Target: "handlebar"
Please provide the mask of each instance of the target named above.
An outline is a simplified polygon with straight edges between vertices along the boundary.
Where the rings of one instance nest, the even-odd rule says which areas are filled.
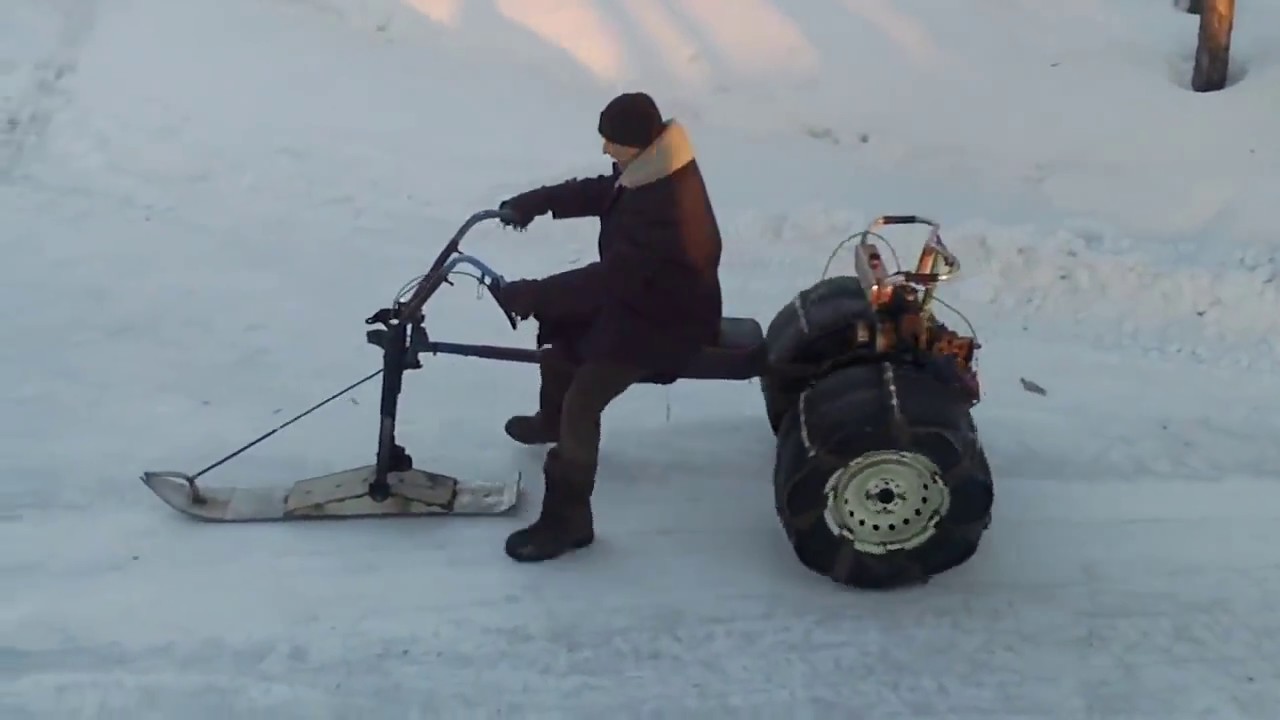
[[[924,224],[932,226],[936,228],[938,224],[924,217],[913,215],[887,215],[877,218],[872,225],[872,229],[882,226],[904,224]]]
[[[925,251],[921,256],[921,263],[914,273],[900,273],[908,281],[930,284],[952,280],[960,274],[961,264],[959,260],[944,243],[940,235],[940,224],[926,217],[914,215],[885,215],[875,219],[868,228],[868,232],[873,232],[882,227],[890,225],[923,224],[930,228],[929,236],[925,243]],[[944,272],[936,272],[932,256],[927,252],[931,250],[938,255],[947,266]]]
[[[401,310],[405,315],[414,316],[420,313],[427,300],[437,291],[447,278],[450,270],[463,260],[454,259],[450,265],[450,257],[459,253],[459,248],[464,237],[472,228],[484,221],[493,219],[510,220],[512,216],[511,212],[494,209],[488,209],[474,213],[464,222],[446,244],[420,283],[408,299],[401,304]],[[487,277],[503,282],[501,276],[479,261],[471,258],[474,262],[469,263]],[[488,285],[491,292],[496,291],[498,286]],[[467,259],[471,256],[461,255]]]
[[[476,257],[458,252],[464,236],[474,227],[485,220],[498,219],[508,223],[515,220],[514,214],[509,211],[496,209],[488,209],[474,213],[459,228],[446,244],[428,270],[405,301],[396,303],[394,310],[378,312],[366,320],[367,324],[383,322],[387,319],[408,320],[419,318],[423,307],[430,298],[445,282],[452,271],[460,265],[467,265],[475,269],[481,277],[481,282],[497,302],[497,293],[506,281],[504,277]],[[513,330],[517,327],[517,318],[498,303]]]
[[[514,215],[509,211],[494,209],[488,209],[474,213],[461,225],[436,258],[427,274],[428,278],[441,270],[451,255],[457,253],[463,238],[474,226],[486,220],[497,219],[509,222],[514,219]]]
[[[447,261],[439,271],[446,274],[451,273],[458,265],[468,265],[477,271],[481,277],[482,281],[495,284],[500,287],[506,282],[504,277],[485,263],[472,255],[460,253]]]

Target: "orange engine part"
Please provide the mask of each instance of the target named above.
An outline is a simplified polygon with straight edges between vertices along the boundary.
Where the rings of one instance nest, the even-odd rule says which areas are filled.
[[[975,363],[977,350],[980,346],[973,337],[962,335],[921,310],[917,288],[907,285],[875,287],[870,296],[881,320],[875,340],[877,351],[886,353],[907,345],[941,356],[949,356],[954,360],[976,405],[980,396],[980,390]]]

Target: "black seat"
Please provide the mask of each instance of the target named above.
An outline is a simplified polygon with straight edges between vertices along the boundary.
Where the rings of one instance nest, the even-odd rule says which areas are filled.
[[[760,324],[754,318],[724,317],[721,321],[718,341],[714,348],[718,349],[739,351],[755,349],[761,346],[764,342],[764,333]]]
[[[721,320],[719,336],[715,345],[706,346],[678,378],[662,377],[649,378],[648,382],[667,385],[677,379],[708,379],[743,380],[759,377],[765,365],[766,352],[764,333],[759,323],[753,318],[725,317]]]

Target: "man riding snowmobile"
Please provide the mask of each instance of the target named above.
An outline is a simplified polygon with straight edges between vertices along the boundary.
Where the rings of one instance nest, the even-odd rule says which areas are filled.
[[[536,414],[509,418],[504,429],[516,441],[528,445],[554,443],[544,462],[545,492],[540,515],[533,524],[510,535],[505,552],[516,561],[542,561],[591,544],[595,538],[590,500],[596,479],[603,412],[610,402],[632,385],[643,380],[672,383],[702,347],[715,342],[723,309],[718,274],[722,245],[716,218],[687,133],[677,121],[664,119],[653,99],[645,93],[625,93],[611,100],[600,114],[598,130],[603,139],[603,152],[614,160],[613,173],[534,189],[506,200],[499,206],[513,217],[508,224],[522,230],[537,217],[549,212],[554,219],[599,217],[598,261],[541,279],[510,281],[500,292],[500,302],[520,318],[534,317],[540,323],[537,342],[541,347],[539,405]]]

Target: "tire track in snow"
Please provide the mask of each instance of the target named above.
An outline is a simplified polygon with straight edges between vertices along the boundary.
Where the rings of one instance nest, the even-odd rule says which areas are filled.
[[[8,181],[17,174],[30,152],[41,143],[65,95],[63,87],[65,80],[78,69],[81,50],[93,27],[96,18],[95,3],[91,0],[52,0],[49,7],[60,16],[58,33],[52,50],[43,58],[36,62],[27,85],[12,99],[0,122],[0,182]]]

